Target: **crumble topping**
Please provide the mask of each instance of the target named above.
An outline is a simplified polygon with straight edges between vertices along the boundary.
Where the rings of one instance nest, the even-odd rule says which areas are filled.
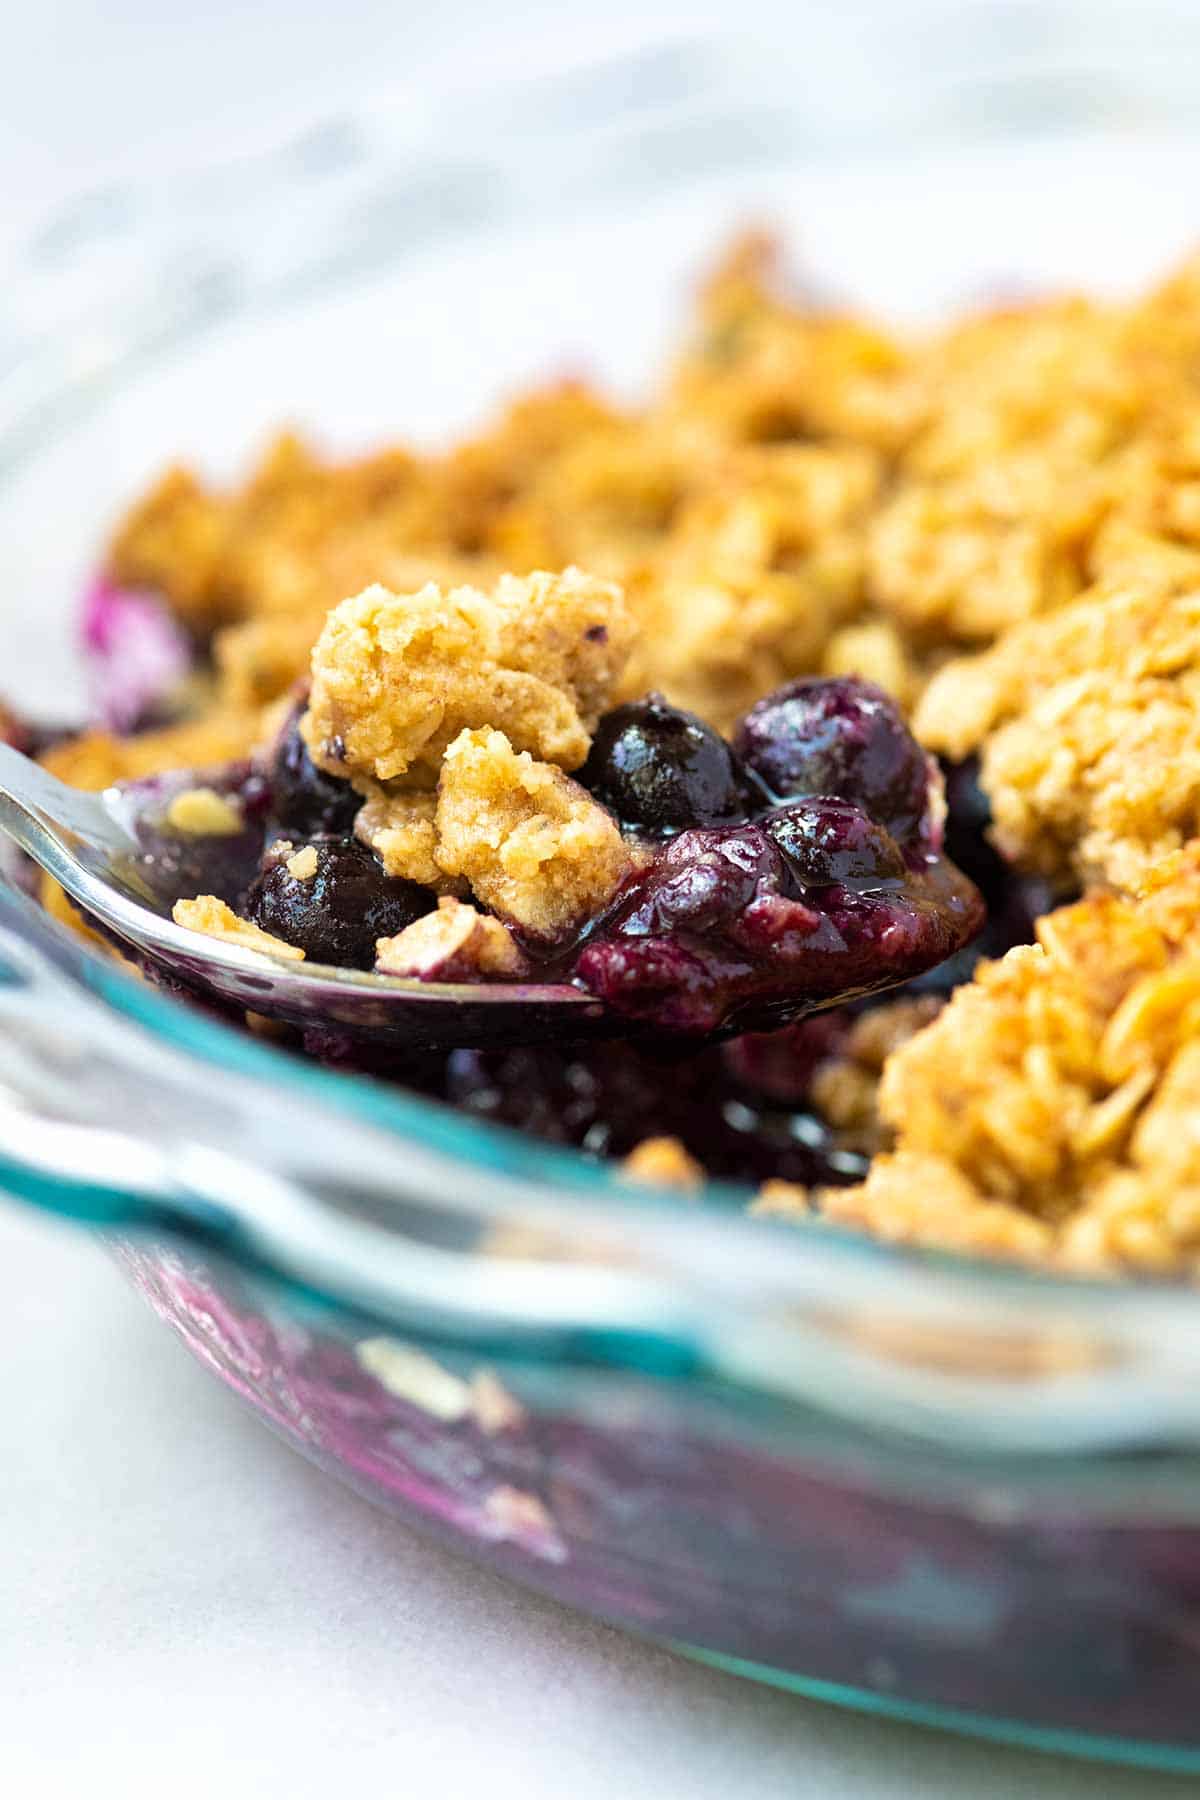
[[[240,809],[228,798],[210,787],[199,786],[181,791],[172,798],[166,811],[165,820],[170,829],[185,835],[206,836],[233,835],[243,830],[244,822]]]
[[[920,676],[915,659],[900,632],[892,622],[884,619],[869,619],[843,627],[832,634],[826,647],[822,664],[825,674],[857,676],[874,683],[893,696],[907,711],[916,699],[920,684]]]
[[[506,1431],[518,1429],[527,1422],[528,1414],[520,1402],[503,1384],[493,1370],[483,1365],[473,1373],[470,1383],[471,1408],[476,1422],[486,1436],[497,1436]]]
[[[447,873],[465,877],[479,901],[533,936],[549,940],[565,937],[607,906],[626,876],[638,866],[637,854],[626,844],[611,814],[558,768],[516,750],[502,730],[464,730],[448,748],[442,768],[436,813],[438,863]]]
[[[807,1220],[816,1216],[816,1207],[809,1189],[802,1185],[780,1179],[770,1179],[761,1185],[748,1210],[755,1216],[777,1217],[792,1221]]]
[[[683,508],[653,563],[630,583],[643,627],[640,655],[633,662],[632,685],[640,691],[652,686],[724,730],[757,699],[791,675],[821,667],[825,647],[840,625],[861,610],[864,594],[863,524],[881,483],[882,466],[877,455],[862,446],[831,447],[785,444],[742,448],[714,462],[708,486]]]
[[[1177,857],[1136,900],[1103,892],[1047,915],[1038,923],[1036,945],[1016,947],[957,991],[936,1020],[889,1059],[882,1084],[880,1112],[896,1133],[896,1151],[877,1157],[863,1185],[822,1194],[825,1215],[889,1237],[940,1247],[1028,1258],[1047,1256],[1074,1268],[1165,1270],[1200,1263],[1200,844]]]
[[[1056,614],[1013,629],[977,659],[951,663],[934,678],[918,710],[916,726],[925,743],[959,757],[982,746],[981,781],[992,803],[995,841],[1007,857],[1066,886],[1073,876],[1081,882],[1100,881],[1134,892],[1161,862],[1200,831],[1200,562],[1185,587],[1170,579],[1095,591]]]
[[[508,929],[499,921],[454,898],[443,895],[436,908],[395,936],[377,940],[375,968],[379,973],[444,982],[469,982],[488,977],[516,979],[528,972],[526,960]]]
[[[568,1552],[557,1525],[542,1499],[533,1492],[504,1483],[493,1488],[484,1502],[481,1511],[480,1527],[483,1534],[494,1540],[511,1541],[530,1553],[550,1562],[559,1563],[566,1561]]]
[[[177,900],[172,911],[174,921],[185,928],[271,956],[295,961],[304,960],[304,951],[264,931],[252,922],[241,918],[223,901],[212,895],[202,895],[192,899]]]
[[[355,1349],[355,1356],[360,1364],[388,1393],[417,1407],[422,1411],[446,1423],[457,1423],[470,1415],[472,1408],[472,1394],[467,1382],[423,1351],[394,1338],[379,1336],[360,1340]]]
[[[308,845],[287,855],[285,859],[288,872],[297,881],[309,881],[316,875],[318,868],[318,855],[314,846]]]
[[[193,720],[127,737],[117,737],[104,731],[88,731],[52,746],[39,759],[48,770],[70,786],[98,792],[111,785],[177,769],[213,767],[248,754],[259,737],[260,723],[257,714],[213,709]]]
[[[471,587],[443,591],[431,582],[415,594],[395,595],[378,585],[331,611],[312,656],[312,692],[302,731],[316,764],[334,775],[358,775],[386,781],[405,776],[409,786],[432,786],[447,746],[464,730],[494,725],[520,749],[571,770],[586,759],[590,732],[632,645],[632,623],[620,589],[570,568],[561,576],[503,577],[490,595]]]
[[[354,821],[355,835],[378,855],[387,874],[407,878],[441,893],[459,886],[442,868],[436,858],[437,833],[436,829],[437,793],[388,790],[378,784],[360,779],[356,786],[367,796]]]
[[[831,1054],[817,1064],[807,1091],[821,1116],[840,1133],[843,1142],[874,1154],[890,1141],[890,1131],[878,1114],[879,1084],[890,1057],[937,1016],[942,1004],[940,997],[915,995],[882,1002],[855,1017]]]
[[[686,1149],[678,1137],[658,1136],[642,1140],[621,1162],[621,1172],[627,1180],[648,1186],[676,1188],[685,1192],[697,1192],[704,1186],[705,1174],[703,1167]]]

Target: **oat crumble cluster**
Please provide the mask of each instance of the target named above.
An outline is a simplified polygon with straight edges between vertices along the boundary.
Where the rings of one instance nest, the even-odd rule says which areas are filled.
[[[926,689],[915,722],[923,742],[954,757],[982,752],[982,780],[992,803],[995,842],[1010,860],[1047,876],[1061,887],[1099,883],[1134,892],[1169,855],[1200,834],[1200,556],[1186,558],[1192,566],[1157,575],[1152,568],[1121,582],[1102,584],[1058,612],[1009,629],[988,652],[946,665]]]
[[[392,875],[455,894],[470,891],[500,919],[550,940],[565,934],[604,907],[637,860],[612,819],[566,772],[585,762],[593,730],[632,651],[633,628],[622,590],[569,568],[560,576],[503,577],[489,594],[464,586],[445,593],[432,582],[413,594],[397,595],[377,586],[331,610],[312,654],[310,699],[299,729],[316,765],[336,779],[348,779],[365,800],[354,827]]]
[[[184,716],[123,737],[92,730],[49,749],[46,764],[81,787],[261,753],[291,716],[312,767],[304,777],[351,846],[336,853],[288,820],[256,925],[209,896],[182,903],[184,924],[295,957],[269,930],[279,898],[381,865],[391,886],[389,928],[362,943],[384,973],[448,980],[524,972],[528,944],[572,931],[643,880],[644,847],[582,783],[601,717],[653,690],[725,735],[761,696],[801,677],[864,678],[892,694],[948,770],[977,759],[995,882],[1044,882],[1036,938],[981,963],[951,995],[936,984],[806,1022],[765,1050],[736,1049],[734,1081],[782,1085],[863,1161],[856,1182],[768,1180],[757,1209],[801,1221],[822,1215],[894,1240],[1093,1270],[1193,1270],[1200,1266],[1200,260],[1129,304],[1065,298],[983,311],[913,341],[790,297],[774,246],[754,235],[737,244],[705,286],[693,338],[662,388],[641,411],[622,410],[575,381],[531,392],[485,432],[444,454],[394,448],[355,462],[332,463],[292,436],[281,439],[242,488],[222,492],[175,468],[134,508],[113,539],[105,573],[118,586],[154,592],[193,636],[205,672]],[[653,1129],[625,1165],[631,1178],[695,1187],[696,1145]],[[220,807],[187,801],[193,830],[215,829]]]
[[[896,1239],[1056,1262],[1079,1270],[1200,1268],[1200,843],[1168,863],[1137,899],[1102,891],[1040,920],[1037,945],[1015,948],[957,991],[938,1018],[893,1055],[884,1069],[879,1112],[896,1133],[896,1149],[877,1158],[864,1185],[824,1195],[828,1215]]]

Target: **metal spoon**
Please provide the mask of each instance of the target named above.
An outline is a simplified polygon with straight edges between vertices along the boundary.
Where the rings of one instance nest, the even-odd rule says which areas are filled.
[[[0,745],[0,827],[67,891],[97,925],[162,969],[177,983],[257,1015],[400,1050],[562,1044],[613,1036],[644,1036],[657,1028],[649,1021],[637,1021],[565,981],[541,983],[438,983],[280,959],[243,945],[183,928],[170,917],[176,900],[210,893],[235,906],[259,871],[267,800],[248,763],[213,772],[175,771],[89,793],[70,788],[11,747]],[[835,983],[748,998],[707,1036],[714,1039],[745,1030],[769,1030],[847,997],[892,985],[922,971],[973,936],[983,915],[979,895],[952,864],[941,863],[934,885],[956,928],[950,941],[935,943],[933,956],[895,957],[875,971],[844,964]],[[215,788],[238,802],[239,826],[210,833],[181,830],[171,811],[176,795],[199,786]]]
[[[175,977],[234,1006],[296,1025],[332,1028],[395,1047],[439,1049],[569,1041],[631,1033],[631,1024],[599,1001],[566,984],[435,984],[313,964],[277,963],[269,956],[185,929],[170,918],[171,905],[180,895],[244,889],[256,867],[262,832],[251,827],[239,838],[182,838],[163,832],[163,817],[174,793],[198,784],[213,785],[212,777],[180,772],[89,794],[69,787],[15,749],[0,744],[0,827],[100,925]]]

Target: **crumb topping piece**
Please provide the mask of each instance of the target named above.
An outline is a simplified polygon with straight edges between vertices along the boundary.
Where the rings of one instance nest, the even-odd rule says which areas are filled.
[[[808,1092],[821,1117],[839,1132],[839,1140],[870,1154],[887,1145],[891,1134],[878,1115],[879,1081],[890,1057],[938,1014],[942,1003],[938,996],[901,997],[867,1009],[853,1020],[833,1053],[815,1067]]]
[[[250,921],[241,918],[223,901],[212,895],[202,895],[192,899],[177,900],[171,914],[176,923],[188,929],[270,956],[295,961],[304,960],[304,951],[262,930]]]
[[[464,730],[448,748],[442,770],[436,815],[438,863],[449,874],[465,877],[480,902],[530,935],[551,941],[568,936],[607,906],[623,881],[638,865],[638,856],[623,839],[610,813],[558,768],[515,748],[502,730]]]
[[[406,878],[438,892],[460,889],[462,885],[444,871],[436,857],[437,832],[436,828],[437,794],[433,791],[388,790],[376,783],[360,780],[357,786],[367,795],[354,823],[355,835],[376,853],[388,875]]]
[[[818,1215],[809,1189],[799,1184],[779,1179],[772,1179],[763,1183],[749,1209],[754,1216],[782,1218],[791,1221],[806,1221]]]
[[[296,881],[309,881],[316,875],[319,863],[316,847],[310,844],[302,847],[285,857],[288,872]]]
[[[926,744],[959,758],[982,746],[981,782],[991,801],[997,845],[1008,858],[1063,885],[1100,881],[1135,892],[1167,857],[1200,831],[1200,560],[1187,587],[1169,579],[1100,590],[1047,618],[1016,628],[978,658],[952,662],[934,678],[920,705],[915,726]]]
[[[184,790],[173,797],[166,811],[165,822],[170,829],[184,835],[205,836],[237,835],[243,828],[244,821],[240,810],[231,799],[212,788],[201,786]]]
[[[1200,845],[1174,858],[1137,900],[1103,892],[1043,917],[1036,945],[1015,948],[957,991],[936,1020],[896,1052],[885,1068],[879,1106],[896,1133],[896,1151],[876,1158],[863,1185],[823,1194],[825,1215],[894,1239],[1028,1259],[1047,1256],[1076,1269],[1200,1269]]]
[[[311,696],[302,731],[315,763],[333,774],[432,787],[446,749],[462,730],[492,726],[504,731],[514,745],[569,770],[586,760],[589,736],[632,647],[633,625],[620,588],[570,568],[560,576],[503,577],[490,594],[466,586],[445,592],[432,582],[413,594],[397,595],[378,585],[332,610],[313,652]]]
[[[621,1173],[629,1181],[645,1186],[676,1188],[689,1193],[697,1192],[704,1186],[705,1174],[702,1164],[692,1157],[678,1138],[671,1136],[658,1136],[642,1140],[621,1162]]]
[[[436,910],[419,919],[395,936],[376,941],[376,970],[382,974],[445,982],[466,982],[489,978],[517,979],[527,972],[527,961],[507,928],[499,921],[450,896],[441,897]]]

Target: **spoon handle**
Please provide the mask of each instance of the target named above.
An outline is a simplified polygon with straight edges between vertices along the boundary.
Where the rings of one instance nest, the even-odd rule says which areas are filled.
[[[29,757],[7,744],[0,743],[0,828],[46,868],[56,858],[58,837],[69,833],[92,838],[115,835],[113,825],[97,795],[68,786]]]

